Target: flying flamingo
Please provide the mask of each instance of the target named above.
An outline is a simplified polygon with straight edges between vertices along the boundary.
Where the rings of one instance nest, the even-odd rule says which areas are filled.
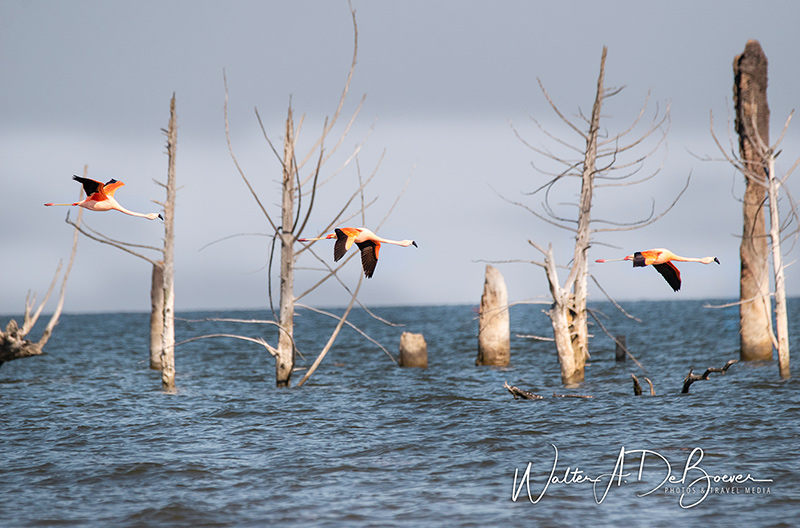
[[[619,259],[599,259],[595,261],[599,263],[618,261],[624,261],[633,260],[633,267],[641,267],[652,265],[665,279],[676,292],[680,290],[681,282],[680,273],[678,269],[672,262],[699,262],[705,264],[709,264],[712,262],[720,263],[717,257],[705,257],[701,258],[683,257],[679,256],[664,248],[659,248],[638,252]]]
[[[123,182],[112,179],[105,184],[95,180],[81,177],[74,175],[73,179],[81,183],[86,194],[86,198],[78,202],[61,204],[51,203],[45,203],[44,206],[80,206],[93,211],[103,211],[116,210],[128,215],[146,218],[152,220],[159,218],[163,219],[162,215],[158,213],[150,213],[146,214],[130,211],[123,207],[114,199],[114,192],[125,184]]]
[[[396,241],[382,238],[366,228],[343,227],[335,229],[335,232],[318,238],[299,238],[298,241],[303,242],[336,238],[334,246],[334,261],[338,262],[351,247],[354,243],[360,248],[362,265],[366,278],[372,278],[378,260],[379,252],[382,243],[398,245],[404,247],[413,246],[418,247],[415,241],[411,240]]]

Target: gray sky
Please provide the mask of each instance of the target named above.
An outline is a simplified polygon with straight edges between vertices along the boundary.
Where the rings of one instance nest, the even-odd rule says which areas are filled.
[[[392,239],[414,238],[420,248],[384,247],[375,276],[362,287],[361,300],[370,305],[479,303],[486,261],[540,259],[527,240],[553,245],[564,264],[571,253],[571,237],[502,200],[499,195],[538,207],[542,198],[523,196],[546,180],[530,166],[547,164],[515,137],[511,122],[530,143],[559,150],[530,120],[531,116],[575,145],[580,140],[557,122],[535,82],[538,77],[565,114],[590,111],[603,44],[608,46],[606,85],[626,87],[603,108],[611,134],[627,129],[650,93],[647,118],[671,105],[669,143],[643,171],[648,173],[664,162],[660,175],[635,190],[603,189],[596,194],[597,216],[628,222],[669,203],[692,173],[691,185],[677,206],[659,223],[638,231],[604,235],[597,239],[621,249],[594,245],[589,258],[612,258],[658,246],[689,256],[717,255],[723,265],[682,264],[683,290],[676,295],[654,270],[631,270],[628,264],[592,264],[590,270],[616,299],[732,298],[738,295],[741,178],[724,162],[702,161],[693,155],[720,157],[709,133],[709,112],[714,112],[719,137],[728,138],[733,60],[749,39],[759,39],[769,60],[772,137],[776,139],[789,112],[798,106],[800,40],[797,36],[799,3],[770,1],[757,13],[743,1],[628,2],[436,1],[372,2],[354,0],[359,30],[358,62],[344,116],[350,116],[364,93],[367,100],[339,154],[342,160],[366,137],[359,159],[362,174],[369,174],[386,151],[367,198],[379,198],[367,215],[368,228],[381,219],[410,174],[410,185],[379,234]],[[0,314],[20,313],[29,288],[43,295],[59,260],[68,258],[72,232],[64,220],[66,208],[43,208],[43,202],[75,202],[80,187],[70,179],[88,164],[90,178],[126,182],[116,196],[127,208],[150,213],[164,194],[152,179],[165,180],[167,161],[161,129],[167,125],[170,96],[176,92],[178,113],[177,310],[266,307],[268,237],[251,235],[202,246],[235,233],[267,233],[269,227],[244,186],[227,152],[223,116],[223,68],[227,73],[231,134],[237,156],[266,203],[277,204],[279,167],[260,134],[253,109],[257,106],[271,137],[279,142],[290,96],[297,117],[306,114],[301,140],[307,145],[336,106],[352,56],[353,30],[346,1],[245,2],[155,1],[117,2],[0,1],[0,170],[6,198],[0,214]],[[150,266],[110,247],[82,238],[68,287],[67,312],[148,311]],[[111,238],[160,245],[161,224],[120,214],[85,212],[84,221]],[[548,292],[543,270],[527,263],[501,264],[512,301],[541,298]],[[318,199],[320,213],[312,218],[306,236],[316,235],[358,176],[352,165]],[[784,142],[779,166],[786,170],[799,155],[800,125],[795,122]],[[347,303],[346,293],[331,285],[304,302],[328,306]],[[786,271],[790,295],[800,295],[797,266]],[[296,291],[316,280],[318,272],[300,271]],[[354,260],[343,276],[357,280],[360,265]],[[799,174],[790,185],[800,197]],[[332,257],[332,248],[317,247],[321,255]]]

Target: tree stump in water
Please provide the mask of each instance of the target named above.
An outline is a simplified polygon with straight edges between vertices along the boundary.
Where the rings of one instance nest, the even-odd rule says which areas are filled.
[[[402,367],[412,367],[427,368],[428,364],[427,357],[427,345],[423,335],[418,333],[403,332],[400,341],[400,358],[399,365]]]
[[[478,353],[476,365],[507,366],[510,362],[510,323],[508,307],[508,298],[506,285],[502,275],[494,266],[486,265],[484,290],[481,299],[479,318]]]
[[[625,348],[626,348],[626,335],[620,335],[616,337],[615,361],[620,362],[624,362],[626,358]]]
[[[42,345],[24,339],[25,335],[13,318],[8,324],[5,331],[0,331],[0,367],[5,362],[17,359],[34,356],[42,354]]]
[[[734,100],[736,116],[735,126],[739,139],[740,161],[747,169],[743,199],[743,233],[740,244],[740,360],[771,360],[773,347],[770,331],[772,324],[768,267],[769,251],[764,203],[767,191],[766,161],[759,151],[759,144],[769,145],[769,121],[770,113],[767,99],[768,61],[758,41],[751,40],[746,43],[744,52],[736,57],[733,64],[734,74]]]

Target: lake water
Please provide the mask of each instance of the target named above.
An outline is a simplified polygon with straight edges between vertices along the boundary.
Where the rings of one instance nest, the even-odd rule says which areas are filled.
[[[404,327],[387,326],[359,311],[350,318],[397,357],[401,331],[423,332],[428,345],[429,369],[399,369],[386,353],[346,328],[318,370],[302,388],[275,389],[273,359],[258,345],[231,339],[199,340],[177,347],[177,393],[162,393],[159,373],[148,370],[148,314],[65,315],[45,349],[48,355],[5,363],[0,370],[0,526],[189,526],[417,527],[553,526],[797,526],[800,518],[800,375],[783,382],[775,362],[734,364],[725,375],[694,383],[688,395],[679,393],[689,368],[719,367],[738,357],[737,308],[707,309],[701,301],[624,303],[640,323],[623,317],[609,304],[592,305],[608,317],[600,319],[609,330],[626,335],[628,347],[649,372],[614,360],[614,343],[595,325],[585,383],[575,389],[563,389],[552,343],[512,337],[512,365],[507,368],[477,368],[476,310],[469,306],[381,308],[374,312]],[[308,367],[323,345],[335,322],[306,310],[296,318],[298,347],[305,357],[297,367]],[[273,326],[180,321],[177,340],[219,331],[274,338]],[[512,334],[553,335],[539,304],[512,307]],[[800,355],[800,299],[790,300],[791,351]],[[186,320],[213,317],[268,318],[264,312],[180,313]],[[630,373],[653,380],[657,396],[634,396]],[[546,396],[541,401],[513,400],[503,382]],[[555,398],[552,393],[592,395],[591,399]],[[528,468],[529,494],[522,477]]]

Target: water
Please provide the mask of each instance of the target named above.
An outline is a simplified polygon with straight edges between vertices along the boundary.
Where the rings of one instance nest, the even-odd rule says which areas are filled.
[[[382,351],[346,327],[315,375],[301,388],[275,389],[274,363],[261,346],[232,339],[199,340],[177,347],[177,393],[162,393],[159,374],[147,368],[147,314],[64,315],[42,357],[13,361],[0,367],[0,526],[305,526],[549,526],[602,525],[697,526],[795,526],[800,508],[800,382],[779,380],[775,362],[733,365],[726,375],[693,384],[688,395],[679,394],[688,369],[720,366],[738,355],[737,308],[709,310],[696,301],[625,304],[642,322],[628,320],[606,304],[597,304],[606,328],[627,336],[628,347],[649,371],[644,375],[632,362],[614,363],[614,344],[594,325],[591,363],[580,388],[563,389],[552,343],[513,337],[510,368],[475,368],[477,320],[473,307],[381,308],[376,313],[404,327],[385,326],[359,310],[351,319],[396,356],[402,330],[424,333],[428,346],[429,369],[401,369]],[[308,366],[322,347],[334,321],[303,310],[297,320],[298,345]],[[274,328],[242,324],[181,321],[177,339],[221,331],[274,338]],[[512,308],[512,333],[552,335],[541,305]],[[580,479],[612,474],[621,450],[650,450],[640,482],[637,478],[641,455],[632,452],[623,457],[625,478],[606,489],[608,477],[596,486]],[[691,468],[684,486],[705,472],[715,491],[702,498],[703,482],[683,491],[680,484],[658,484],[667,475],[679,480],[687,463]],[[633,396],[630,373],[652,378],[658,396]],[[800,352],[800,299],[791,299],[792,351]],[[547,397],[537,401],[514,400],[503,386],[504,381]],[[187,319],[214,317],[265,318],[264,313],[180,313]],[[723,483],[722,476],[738,474],[772,482]],[[593,399],[553,398],[553,392],[592,395]],[[528,464],[532,503],[524,486],[517,489]],[[558,449],[555,482],[543,494]]]

